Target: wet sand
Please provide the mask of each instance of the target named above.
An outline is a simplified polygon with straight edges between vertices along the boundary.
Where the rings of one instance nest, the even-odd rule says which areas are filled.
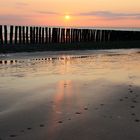
[[[89,139],[102,140],[139,140],[140,138],[139,132],[140,128],[140,65],[139,67],[140,57],[139,50],[115,50],[109,51],[90,52],[90,55],[86,55],[89,53],[78,52],[78,55],[66,54],[59,54],[59,57],[65,59],[48,60],[42,59],[44,55],[36,56],[41,59],[36,61],[35,56],[20,57],[15,56],[18,61],[17,63],[9,64],[1,64],[0,69],[0,140],[47,140],[45,139],[54,140],[85,140]],[[5,56],[8,57],[2,59],[11,60],[13,56]],[[88,57],[79,57],[84,55]]]

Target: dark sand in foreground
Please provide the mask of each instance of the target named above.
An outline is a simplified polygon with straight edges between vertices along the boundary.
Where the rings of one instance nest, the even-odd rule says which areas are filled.
[[[32,61],[26,60],[22,63],[2,65],[0,67],[0,77],[1,75],[0,84],[0,140],[139,140],[140,138],[140,59],[139,50],[116,50],[111,52],[104,52],[89,54],[93,57],[71,59],[66,55],[69,59],[50,61]]]

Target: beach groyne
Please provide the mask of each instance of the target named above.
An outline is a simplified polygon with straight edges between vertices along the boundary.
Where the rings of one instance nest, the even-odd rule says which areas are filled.
[[[11,26],[4,25],[0,25],[0,50],[9,50],[9,47],[12,47],[13,50],[19,46],[25,47],[27,49],[26,50],[35,46],[42,48],[48,47],[48,51],[49,50],[53,49],[56,44],[62,46],[62,48],[60,46],[59,49],[64,49],[63,48],[64,44],[66,45],[71,44],[75,44],[75,43],[79,44],[84,43],[91,43],[93,44],[110,42],[129,41],[140,41],[140,31],[131,31],[111,30],[107,30],[89,29],[85,29],[65,28],[60,28],[42,27],[22,26],[15,26],[11,25]],[[74,49],[73,46],[75,45],[70,45],[73,47],[70,49]],[[52,48],[50,47],[53,46]],[[86,45],[85,48],[86,50]]]

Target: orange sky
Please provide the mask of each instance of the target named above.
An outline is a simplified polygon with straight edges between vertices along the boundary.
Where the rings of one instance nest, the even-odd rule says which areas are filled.
[[[82,26],[103,27],[140,27],[140,0],[116,0],[118,1],[110,0],[19,0],[0,0],[0,20],[1,24],[32,25],[58,26]],[[68,14],[71,18],[67,20],[63,17]]]

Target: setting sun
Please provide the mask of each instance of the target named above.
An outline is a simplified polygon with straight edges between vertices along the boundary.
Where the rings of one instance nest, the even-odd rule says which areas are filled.
[[[70,16],[69,15],[65,15],[65,19],[68,20],[70,19]]]

